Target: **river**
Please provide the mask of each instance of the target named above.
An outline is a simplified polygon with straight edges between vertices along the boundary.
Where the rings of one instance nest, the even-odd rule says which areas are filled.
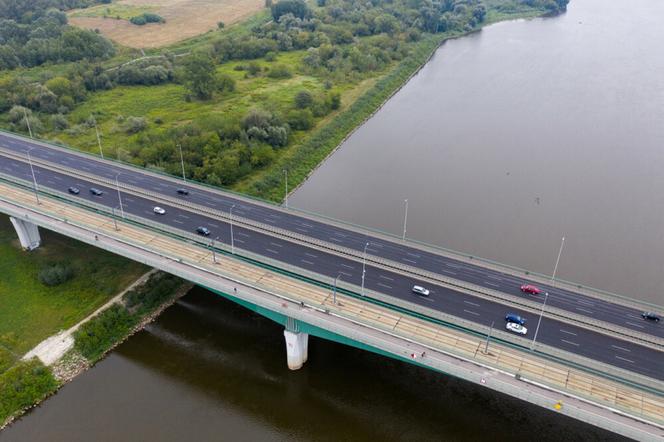
[[[574,0],[567,14],[560,17],[498,24],[471,36],[446,43],[423,70],[342,146],[290,200],[291,205],[400,234],[404,198],[410,203],[408,231],[411,238],[550,273],[562,235],[568,237],[559,269],[560,276],[661,303],[664,250],[662,239],[664,167],[664,54],[659,48],[664,32],[657,19],[664,16],[664,3],[658,0]],[[586,441],[618,439],[613,435],[477,386],[363,351],[311,337],[309,361],[301,371],[290,372],[286,366],[282,327],[197,287],[106,358],[0,434],[0,441],[30,441],[335,440],[380,441],[415,440],[573,440]]]

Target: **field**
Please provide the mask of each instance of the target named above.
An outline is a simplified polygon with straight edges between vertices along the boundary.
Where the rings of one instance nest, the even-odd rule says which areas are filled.
[[[75,10],[69,13],[70,23],[83,28],[96,29],[112,40],[121,45],[133,48],[154,48],[166,46],[204,33],[217,27],[219,21],[227,25],[238,22],[252,15],[265,6],[263,0],[121,0],[110,4],[81,10]],[[127,19],[145,12],[156,13],[165,19],[165,23],[139,26],[130,23]]]
[[[47,337],[71,326],[88,315],[110,298],[147,271],[146,267],[99,249],[41,229],[43,246],[30,253],[22,251],[8,217],[1,215],[0,220],[0,271],[2,275],[0,281],[0,373],[33,347]],[[68,262],[75,270],[75,277],[60,286],[48,287],[39,282],[37,275],[42,266],[55,262]]]

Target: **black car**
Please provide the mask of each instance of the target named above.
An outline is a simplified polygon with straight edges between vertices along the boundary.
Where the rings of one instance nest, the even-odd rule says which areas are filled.
[[[653,321],[655,322],[659,322],[661,319],[661,317],[655,313],[653,312],[645,312],[640,315],[644,318],[644,319]]]
[[[197,226],[196,233],[198,233],[200,235],[205,236],[209,236],[210,234],[210,230],[205,227],[199,226],[198,228]]]
[[[103,195],[103,191],[99,189],[95,188],[90,188],[90,193],[96,196],[100,196]]]
[[[177,193],[181,195],[185,195],[185,196],[189,194],[189,191],[186,189],[182,188],[178,188],[176,191]]]
[[[72,186],[68,188],[68,192],[71,194],[78,195],[80,193],[80,189]]]

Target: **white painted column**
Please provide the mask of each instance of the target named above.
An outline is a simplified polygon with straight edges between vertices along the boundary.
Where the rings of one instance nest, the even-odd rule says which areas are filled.
[[[284,334],[286,343],[287,357],[287,361],[289,369],[294,370],[300,369],[307,360],[308,356],[308,334],[306,333],[284,330]]]
[[[10,217],[10,219],[16,231],[20,241],[21,246],[26,250],[30,251],[39,247],[41,243],[40,233],[37,225],[21,219]]]

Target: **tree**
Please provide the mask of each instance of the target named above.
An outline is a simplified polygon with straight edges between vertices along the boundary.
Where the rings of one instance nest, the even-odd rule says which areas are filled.
[[[194,95],[196,97],[200,99],[210,99],[217,87],[216,69],[211,56],[202,52],[198,52],[191,55],[187,60],[184,65],[185,84]]]
[[[306,91],[307,90],[302,90],[297,93],[294,100],[295,106],[300,109],[303,109],[309,107],[313,104],[313,97],[310,92]]]
[[[292,14],[296,17],[303,19],[310,17],[311,12],[306,3],[302,0],[282,0],[278,2],[273,4],[271,8],[273,19],[277,22],[281,16],[287,14]]]

